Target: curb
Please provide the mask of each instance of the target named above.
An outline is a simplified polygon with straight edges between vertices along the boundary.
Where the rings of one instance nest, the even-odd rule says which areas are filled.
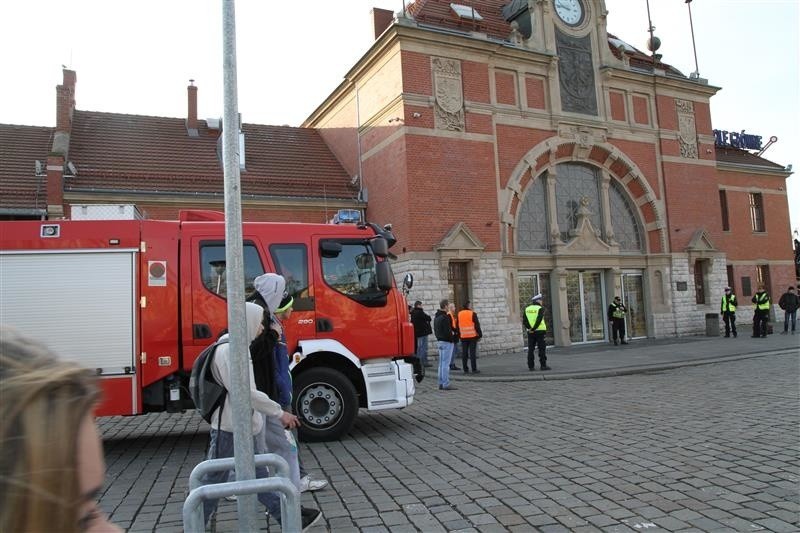
[[[740,354],[725,356],[718,356],[704,359],[688,360],[669,363],[657,363],[649,365],[643,365],[595,370],[591,371],[551,373],[546,374],[539,372],[526,375],[501,375],[477,377],[451,374],[450,379],[454,381],[475,382],[512,382],[535,381],[549,381],[611,377],[671,370],[677,368],[735,361],[774,355],[798,355],[797,349],[792,348],[745,354]]]

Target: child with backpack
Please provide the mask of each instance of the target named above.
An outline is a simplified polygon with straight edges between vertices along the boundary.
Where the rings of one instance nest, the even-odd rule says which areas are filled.
[[[253,408],[253,413],[251,418],[254,450],[256,454],[266,453],[261,440],[257,438],[264,426],[264,416],[273,419],[284,427],[292,428],[298,425],[297,417],[283,410],[279,404],[257,389],[252,372],[250,372],[250,398]],[[219,406],[212,411],[210,419],[211,429],[209,434],[208,455],[207,459],[215,459],[223,457],[233,457],[233,425],[229,395],[224,394]],[[230,344],[222,341],[213,352],[210,369],[215,382],[226,390],[230,389],[231,380],[230,363]],[[264,312],[257,304],[245,303],[245,314],[248,341],[254,341],[263,331],[262,320]],[[258,499],[268,510],[280,517],[280,498],[273,493],[259,493]],[[202,480],[203,484],[220,483],[227,481],[228,477],[227,471],[205,473]],[[217,500],[205,500],[203,504],[203,517],[206,523],[217,507]],[[267,468],[257,467],[256,478],[268,477]],[[276,510],[273,505],[273,499],[279,502]]]

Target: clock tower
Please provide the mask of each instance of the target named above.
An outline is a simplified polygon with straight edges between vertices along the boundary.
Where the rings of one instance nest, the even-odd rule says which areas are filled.
[[[598,81],[600,68],[604,66],[621,66],[621,62],[610,52],[607,42],[605,0],[527,0],[527,11],[524,4],[518,0],[515,18],[524,38],[525,48],[553,55],[549,79],[550,93],[553,97],[553,111],[564,115],[604,120],[602,90]]]

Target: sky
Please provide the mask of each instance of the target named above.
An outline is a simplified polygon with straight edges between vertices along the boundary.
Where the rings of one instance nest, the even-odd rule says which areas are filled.
[[[198,114],[200,118],[221,117],[223,106],[222,59],[222,2],[218,0],[139,0],[132,2],[101,0],[28,0],[0,2],[0,18],[5,24],[0,36],[0,123],[55,126],[55,86],[62,82],[62,65],[77,71],[76,103],[83,110],[185,118],[187,110],[186,88],[191,78],[198,87]],[[373,6],[400,11],[403,0],[306,0],[295,2],[268,0],[239,0],[236,4],[238,107],[244,122],[298,126],[340,84],[349,68],[365,53],[374,40],[369,16]],[[699,74],[720,90],[711,100],[712,124],[717,129],[779,137],[763,156],[782,165],[800,165],[800,43],[800,0],[694,0],[691,4]],[[650,13],[656,36],[660,37],[663,60],[687,75],[695,70],[688,6],[681,0],[650,0]],[[646,0],[606,0],[608,31],[641,50],[646,50],[648,22]],[[800,231],[800,179],[795,173],[787,180],[792,230]]]

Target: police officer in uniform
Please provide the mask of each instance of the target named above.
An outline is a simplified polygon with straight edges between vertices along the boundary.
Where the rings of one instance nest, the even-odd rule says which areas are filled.
[[[527,360],[529,371],[535,370],[534,348],[538,345],[538,354],[541,370],[545,371],[551,369],[547,365],[545,336],[547,328],[544,318],[544,310],[541,304],[542,300],[542,294],[536,294],[532,299],[531,304],[526,307],[523,317],[523,324],[528,333],[528,347]]]
[[[617,338],[619,337],[620,342],[624,345],[628,344],[625,340],[625,315],[627,311],[626,307],[622,304],[619,296],[616,296],[613,301],[609,306],[607,314],[608,316],[608,320],[612,327],[612,333],[614,345],[618,344]]]
[[[736,321],[736,311],[737,301],[736,297],[732,292],[731,287],[726,286],[724,290],[725,291],[721,301],[721,313],[725,326],[725,337],[730,337],[732,332],[734,338],[737,338]]]
[[[759,285],[756,293],[751,300],[754,305],[753,332],[752,338],[766,338],[767,334],[767,325],[769,316],[770,302],[770,298],[763,285]]]

